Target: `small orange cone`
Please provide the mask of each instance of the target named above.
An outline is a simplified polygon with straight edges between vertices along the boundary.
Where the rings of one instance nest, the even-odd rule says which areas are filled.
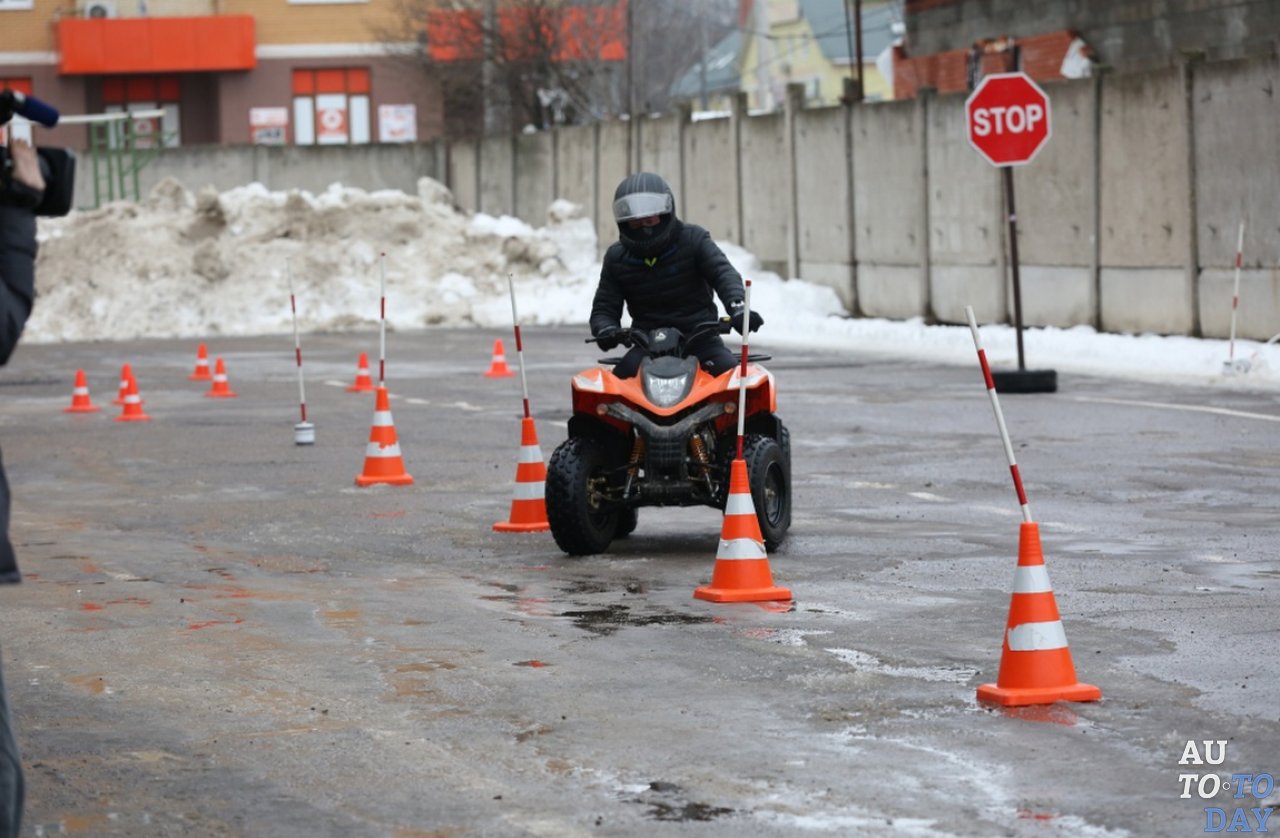
[[[978,700],[1006,706],[1049,704],[1059,700],[1078,701],[1093,701],[1101,698],[1101,690],[1095,686],[1078,682],[1065,634],[1044,563],[1037,523],[1023,522],[1021,526],[1018,561],[997,683],[980,685],[977,690]]]
[[[83,369],[77,369],[71,405],[63,409],[63,413],[89,413],[98,412],[101,408],[92,404],[85,374]]]
[[[514,496],[511,505],[508,521],[494,523],[493,530],[501,532],[537,532],[550,530],[545,503],[545,490],[546,468],[537,437],[535,423],[531,416],[522,419],[521,448],[516,472]]]
[[[491,378],[502,377],[514,377],[514,372],[507,366],[502,339],[497,339],[494,344],[492,361],[489,369],[484,375]]]
[[[359,356],[358,363],[357,374],[354,383],[346,388],[346,392],[373,392],[376,388],[374,383],[371,379],[367,357],[367,353],[361,352]]]
[[[396,485],[408,485],[413,483],[413,479],[405,470],[390,409],[388,392],[385,387],[377,387],[375,413],[366,450],[366,456],[363,472],[355,478],[356,485],[363,487],[381,483]]]
[[[129,383],[133,376],[130,364],[126,363],[122,366],[118,395],[112,402],[113,405],[123,405],[129,389]]]
[[[188,377],[188,380],[197,381],[207,381],[211,380],[211,376],[207,354],[207,349],[206,344],[202,343],[198,345],[197,358],[194,370]]]
[[[752,499],[746,461],[739,458],[732,460],[730,486],[725,513],[711,584],[695,589],[694,597],[714,602],[751,602],[789,600],[793,597],[790,589],[774,586],[763,538]]]
[[[205,393],[205,397],[218,398],[234,398],[238,395],[230,389],[224,363],[222,357],[217,357],[215,363],[215,370],[212,381],[211,389]]]
[[[136,380],[130,375],[128,382],[128,389],[124,400],[122,413],[114,421],[121,422],[135,422],[150,421],[151,417],[145,414],[142,409],[142,401],[139,395]]]

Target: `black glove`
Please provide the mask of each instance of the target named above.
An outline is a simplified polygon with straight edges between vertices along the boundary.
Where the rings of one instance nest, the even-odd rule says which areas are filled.
[[[731,306],[731,312],[730,316],[732,328],[741,335],[745,333],[743,326],[743,305],[740,303]],[[763,324],[763,318],[759,313],[754,310],[750,312],[750,331],[757,331]]]
[[[621,329],[617,326],[605,326],[598,331],[595,335],[596,341],[600,349],[606,351],[616,348],[621,342]]]

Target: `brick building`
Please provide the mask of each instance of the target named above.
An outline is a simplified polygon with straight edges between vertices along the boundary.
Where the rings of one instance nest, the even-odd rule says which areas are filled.
[[[1280,44],[1280,2],[1265,0],[1114,0],[905,0],[906,40],[895,52],[895,90],[897,97],[912,96],[918,88],[927,87],[946,93],[967,90],[972,61],[980,61],[982,73],[1011,69],[1008,45],[1017,44],[1021,54],[1021,69],[1038,80],[1062,79],[1064,59],[1073,48],[1097,64],[1121,72],[1167,67],[1192,56],[1215,60],[1275,55]]]
[[[242,143],[335,144],[425,140],[441,135],[443,121],[441,92],[422,73],[395,55],[405,44],[385,43],[386,33],[397,31],[396,0],[0,0],[0,84],[36,94],[68,114],[160,109],[164,116],[138,123],[141,131],[156,131],[166,145]],[[43,142],[84,148],[88,141],[84,128],[68,125],[42,135]]]

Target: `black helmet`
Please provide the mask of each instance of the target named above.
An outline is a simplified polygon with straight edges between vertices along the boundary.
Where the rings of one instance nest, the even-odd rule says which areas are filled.
[[[615,191],[613,209],[621,241],[627,249],[640,256],[654,256],[666,248],[679,225],[676,218],[674,196],[669,186],[661,176],[648,172],[640,172],[629,176],[620,183]],[[630,220],[658,216],[660,220],[656,226],[633,228],[627,224]]]

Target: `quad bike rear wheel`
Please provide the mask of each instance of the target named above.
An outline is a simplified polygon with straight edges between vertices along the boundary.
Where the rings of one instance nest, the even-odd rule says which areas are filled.
[[[615,538],[624,538],[628,536],[635,530],[638,523],[638,510],[632,506],[618,511],[617,516],[617,525],[615,533]]]
[[[545,484],[547,517],[552,534],[558,546],[569,555],[587,555],[604,552],[618,531],[619,515],[617,509],[610,509],[602,494],[607,486],[609,465],[605,449],[598,441],[585,437],[573,437],[560,444],[553,453],[549,462]]]

